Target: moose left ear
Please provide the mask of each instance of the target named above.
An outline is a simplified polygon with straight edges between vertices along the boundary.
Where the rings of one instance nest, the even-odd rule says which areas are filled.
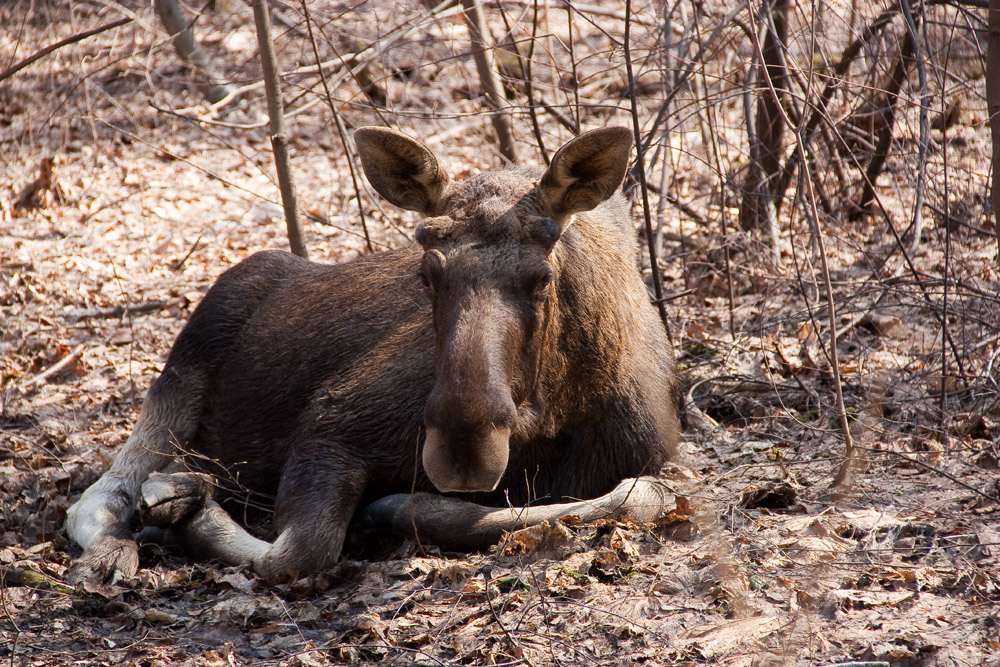
[[[625,175],[633,143],[631,131],[623,127],[608,127],[587,132],[570,141],[557,152],[539,183],[538,188],[542,201],[547,205],[550,215],[562,226],[571,214],[591,210],[612,196],[620,186]]]

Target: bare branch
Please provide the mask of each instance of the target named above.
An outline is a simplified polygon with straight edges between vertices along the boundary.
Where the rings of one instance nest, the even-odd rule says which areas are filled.
[[[124,17],[92,29],[80,32],[43,48],[26,58],[9,67],[0,74],[0,82],[49,54],[65,46],[82,41],[90,37],[126,24],[132,21],[133,17]]]
[[[195,39],[189,23],[185,18],[176,0],[153,0],[154,8],[168,32],[176,52],[193,71],[206,98],[213,104],[225,99],[233,90],[233,86],[227,83],[212,65],[207,55]]]

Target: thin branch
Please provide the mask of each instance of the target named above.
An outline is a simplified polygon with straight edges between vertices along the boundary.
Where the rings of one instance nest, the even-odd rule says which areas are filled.
[[[662,281],[658,261],[648,196],[647,182],[644,162],[645,158],[641,137],[630,45],[631,11],[631,0],[626,0],[623,50],[626,67],[634,137],[637,152],[636,163],[636,170],[638,174],[643,210],[647,247],[650,260],[652,279],[657,308],[668,336],[672,340],[667,313],[663,300]]]
[[[374,252],[368,228],[359,184],[353,157],[346,134],[346,129],[336,105],[333,100],[326,77],[321,67],[317,69],[324,89],[327,102],[333,116],[340,140],[344,150],[355,195],[357,201],[362,228],[368,252]],[[308,36],[316,62],[320,62],[318,48],[313,33],[311,16],[306,4],[306,0],[301,0],[303,14],[305,19]]]
[[[304,242],[303,228],[298,214],[297,199],[285,131],[277,59],[270,33],[270,21],[266,0],[250,0],[253,10],[264,77],[268,108],[270,135],[285,217],[290,248],[293,253],[304,258],[308,258],[308,252]]]
[[[175,51],[194,73],[206,98],[213,104],[230,97],[234,87],[225,81],[216,71],[205,52],[195,39],[189,23],[184,16],[176,0],[154,0],[153,4],[156,12],[170,36]]]
[[[28,57],[9,67],[0,74],[0,82],[49,54],[63,47],[86,39],[90,37],[126,24],[132,21],[133,17],[124,17],[92,29],[80,32],[43,48]]]

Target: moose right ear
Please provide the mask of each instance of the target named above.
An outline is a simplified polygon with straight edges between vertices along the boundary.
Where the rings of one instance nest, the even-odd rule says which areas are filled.
[[[632,144],[632,132],[624,127],[608,127],[591,131],[580,135],[566,144],[554,155],[548,168],[539,182],[539,192],[551,215],[562,228],[572,214],[591,210],[612,196],[619,188],[627,170]]]
[[[430,150],[419,142],[397,131],[382,127],[364,127],[356,130],[354,137],[364,170],[369,182],[385,199],[402,208],[430,215],[435,214],[449,181],[447,173],[440,167],[436,158]]]

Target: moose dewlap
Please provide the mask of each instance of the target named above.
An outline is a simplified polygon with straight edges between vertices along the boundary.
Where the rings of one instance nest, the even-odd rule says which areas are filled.
[[[585,133],[562,147],[546,170],[512,169],[481,174],[461,183],[452,182],[431,152],[417,141],[386,128],[361,128],[354,136],[369,182],[388,201],[427,216],[415,235],[419,244],[325,267],[276,250],[255,254],[223,274],[193,313],[146,398],[134,430],[110,468],[69,511],[66,528],[85,551],[71,573],[78,580],[106,580],[133,576],[138,564],[136,541],[127,526],[134,513],[194,555],[251,565],[261,576],[276,579],[322,570],[337,561],[350,521],[393,528],[451,548],[486,546],[506,529],[572,514],[586,520],[623,512],[647,520],[661,513],[668,496],[652,476],[673,453],[677,443],[676,380],[671,347],[635,265],[634,231],[620,188],[631,150],[630,132],[619,127]],[[273,503],[273,543],[255,538],[224,510],[262,501]]]

